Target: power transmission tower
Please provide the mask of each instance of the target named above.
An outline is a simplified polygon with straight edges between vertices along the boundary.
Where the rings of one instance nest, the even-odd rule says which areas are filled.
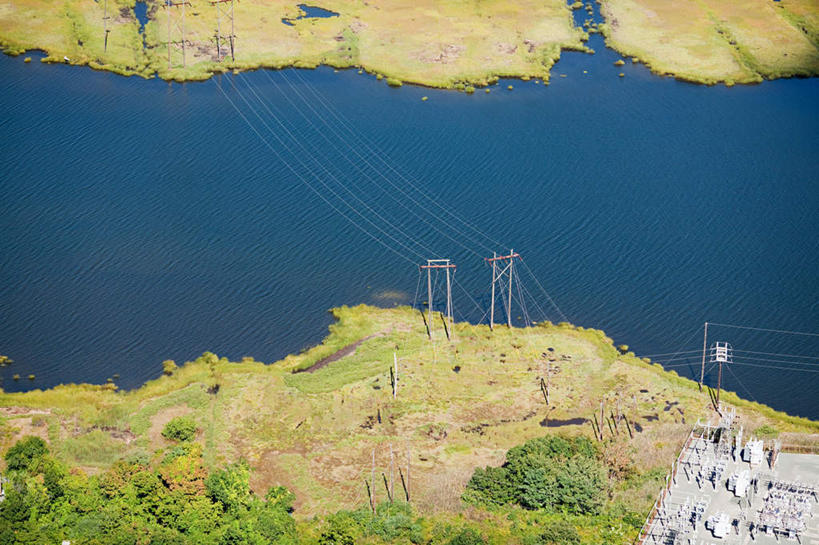
[[[449,338],[453,320],[452,315],[451,282],[451,276],[450,271],[456,268],[455,264],[450,263],[450,259],[428,259],[426,265],[418,266],[421,270],[426,269],[427,273],[428,295],[428,325],[431,337],[432,332],[433,298],[433,289],[431,273],[432,269],[444,269],[446,272],[446,322],[448,326],[446,329],[447,338]]]
[[[186,67],[186,51],[185,28],[185,7],[191,4],[188,0],[165,0],[165,6],[167,10],[168,21],[167,26],[168,69],[172,69],[171,58],[171,51],[172,45],[180,45],[182,53],[182,66]],[[172,20],[174,18],[172,8],[181,6],[181,14],[178,21],[173,21],[180,33],[181,37],[179,42],[171,40]]]
[[[224,15],[229,19],[230,25],[230,36],[229,34],[230,52],[231,60],[235,62],[234,40],[235,36],[234,29],[234,0],[211,0],[211,4],[216,7],[217,26],[216,31],[217,61],[222,61],[220,44],[221,40],[221,16]],[[229,10],[221,5],[226,3],[230,4]]]
[[[104,51],[107,52],[107,48],[108,36],[110,32],[108,28],[108,20],[111,18],[107,14],[107,8],[108,0],[105,0],[104,7],[104,15],[103,19],[104,23]]]
[[[716,399],[717,407],[719,407],[722,373],[722,368],[723,364],[730,364],[733,360],[733,351],[731,345],[726,342],[715,342],[710,349],[709,363],[717,363],[719,367]]]
[[[490,329],[494,330],[495,285],[499,283],[505,274],[508,278],[508,296],[507,319],[507,324],[511,329],[512,284],[514,259],[521,257],[511,249],[509,255],[503,256],[499,256],[493,252],[493,258],[485,258],[485,261],[491,263],[492,269],[491,301],[490,314]],[[509,260],[508,264],[498,271],[498,262]]]

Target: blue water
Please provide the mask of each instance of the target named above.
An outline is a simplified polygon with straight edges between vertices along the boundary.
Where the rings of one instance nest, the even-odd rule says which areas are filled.
[[[130,389],[160,374],[162,359],[189,360],[207,349],[236,360],[248,354],[268,363],[315,343],[325,335],[331,306],[364,302],[382,305],[413,302],[422,257],[451,257],[458,265],[455,310],[458,317],[479,320],[488,300],[490,273],[481,258],[514,247],[572,323],[600,328],[641,355],[684,351],[691,365],[673,369],[698,376],[703,321],[819,332],[819,161],[819,79],[794,79],[733,88],[696,86],[654,76],[639,64],[612,65],[618,57],[593,36],[594,55],[567,52],[555,67],[551,84],[505,80],[473,95],[405,86],[397,90],[356,71],[261,71],[185,85],[130,78],[63,65],[24,64],[22,58],[0,57],[5,86],[0,91],[0,181],[0,352],[16,361],[0,372],[5,390],[41,388],[68,381],[103,382],[117,372],[119,386]],[[819,418],[819,338],[710,327],[709,340],[730,341],[737,350],[806,356],[800,372],[769,368],[792,358],[761,355],[725,372],[726,387],[789,412]],[[521,266],[532,319],[562,319]],[[428,201],[378,161],[381,157],[444,208],[469,220],[488,236],[477,234]],[[385,154],[377,157],[336,122],[335,115]],[[337,207],[398,253],[391,252],[332,209]],[[219,85],[260,133],[254,133],[219,90]],[[11,380],[12,373],[37,375],[33,382]],[[302,176],[330,202],[319,199],[297,176]],[[374,174],[382,171],[401,191]]]
[[[307,18],[323,18],[336,17],[340,14],[320,7],[312,6],[305,4],[298,4],[298,7],[305,13],[293,19],[288,19],[284,18],[280,21],[286,25],[293,26],[292,21]]]

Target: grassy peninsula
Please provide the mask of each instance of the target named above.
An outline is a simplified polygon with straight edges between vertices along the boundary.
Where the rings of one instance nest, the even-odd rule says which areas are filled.
[[[819,5],[813,0],[733,0],[729,2],[714,0],[686,0],[671,2],[659,0],[601,0],[601,11],[607,22],[600,27],[609,46],[623,54],[638,59],[648,65],[653,72],[697,83],[711,84],[722,82],[727,84],[760,82],[764,79],[797,76],[814,76],[819,74]]]
[[[395,87],[404,82],[442,88],[473,89],[496,81],[500,77],[540,78],[548,82],[550,69],[564,49],[587,51],[588,33],[573,24],[571,11],[585,4],[560,0],[532,1],[391,0],[385,3],[356,0],[326,0],[315,5],[330,12],[328,16],[308,15],[296,2],[244,0],[235,9],[236,61],[229,59],[230,24],[224,13],[221,17],[221,61],[216,48],[217,8],[203,0],[193,0],[185,6],[185,63],[182,58],[181,5],[170,9],[157,0],[146,2],[148,22],[142,28],[134,13],[135,0],[108,0],[108,45],[105,49],[105,1],[83,2],[76,0],[4,0],[0,5],[0,45],[6,53],[17,54],[33,49],[45,50],[47,62],[66,62],[125,74],[181,81],[202,80],[222,71],[327,65],[339,68],[356,67],[378,75]],[[701,83],[753,83],[769,78],[819,74],[819,8],[812,0],[739,0],[735,1],[691,0],[671,3],[658,0],[601,0],[605,22],[599,28],[613,49],[646,63],[655,72]],[[169,23],[171,42],[176,42],[168,62]]]
[[[308,17],[296,2],[245,0],[235,6],[236,61],[217,61],[216,38],[216,8],[204,0],[192,0],[186,8],[186,67],[182,66],[181,48],[173,48],[170,68],[167,57],[168,8],[156,0],[147,1],[149,20],[144,30],[144,48],[134,10],[135,0],[109,0],[109,46],[104,52],[104,2],[17,0],[3,2],[0,12],[0,43],[7,52],[20,53],[29,49],[45,49],[49,60],[89,66],[123,73],[180,80],[201,80],[223,70],[289,66],[312,67],[322,64],[338,67],[359,67],[393,80],[446,88],[484,85],[500,76],[548,78],[549,69],[559,57],[562,48],[582,49],[587,34],[573,25],[570,8],[561,0],[506,2],[498,0],[475,2],[423,0],[392,0],[388,3],[353,0],[329,0],[316,5],[338,15],[327,17]],[[181,6],[173,10],[171,41],[180,41],[179,19]],[[230,52],[226,39],[230,26],[222,14],[222,57]]]
[[[349,543],[332,539],[334,524],[348,525],[361,543],[625,543],[633,539],[685,437],[696,420],[713,415],[708,396],[699,392],[696,384],[613,345],[602,331],[546,322],[526,329],[455,324],[450,342],[438,322],[429,341],[421,314],[408,308],[383,309],[361,306],[334,309],[337,321],[322,344],[268,366],[249,357],[235,363],[208,353],[182,366],[168,360],[157,369],[158,378],[133,391],[117,391],[114,385],[63,385],[50,390],[0,394],[0,453],[7,452],[24,437],[40,437],[51,454],[29,472],[35,489],[59,465],[76,492],[87,487],[103,499],[106,486],[131,486],[129,479],[162,479],[168,496],[212,514],[220,509],[243,524],[220,491],[228,480],[244,491],[244,513],[263,513],[286,526],[276,504],[294,508],[290,543]],[[588,509],[536,503],[556,500],[513,496],[522,487],[494,480],[497,466],[527,463],[527,454],[540,449],[579,455],[577,464],[604,485]],[[767,437],[778,436],[785,445],[817,444],[819,422],[793,417],[724,392],[723,400],[734,406],[746,430]],[[372,521],[366,482],[371,482],[375,452],[376,504],[388,501],[383,481],[389,474],[391,450],[394,460],[395,504],[383,504]],[[533,541],[525,536],[558,521],[568,521],[569,541]],[[596,440],[591,422],[604,400],[607,415],[621,413],[631,426],[603,424],[603,441]],[[416,530],[415,538],[373,530],[379,524],[398,524],[396,517]],[[394,351],[398,359],[398,392],[394,399],[390,378]],[[411,502],[405,505],[397,468],[409,479]],[[214,543],[231,532],[217,525],[211,528]],[[549,382],[550,404],[546,404],[541,378]],[[476,541],[453,541],[465,531]],[[127,495],[120,501],[143,501]]]

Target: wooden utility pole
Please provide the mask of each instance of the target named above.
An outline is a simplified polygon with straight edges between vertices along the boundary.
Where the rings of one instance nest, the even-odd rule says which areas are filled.
[[[167,44],[168,68],[172,69],[171,52],[172,45],[180,44],[182,53],[182,66],[186,67],[186,50],[185,27],[185,7],[191,3],[187,0],[165,0],[165,6],[167,9],[168,22],[167,23]],[[181,7],[181,17],[180,22],[176,22],[176,25],[179,30],[182,38],[177,42],[171,39],[173,11],[170,8]]]
[[[394,401],[397,397],[397,388],[398,376],[397,359],[397,355],[395,351],[394,354],[394,365],[393,388],[393,395]]]
[[[217,56],[217,62],[222,60],[220,43],[221,33],[221,15],[227,16],[230,21],[231,28],[229,37],[230,47],[230,52],[231,60],[235,62],[234,47],[234,0],[211,0],[211,4],[216,8],[217,23],[216,34]],[[229,3],[230,3],[229,11],[225,11],[221,4]]]
[[[108,0],[105,0],[104,7],[104,15],[103,19],[104,23],[104,51],[107,52],[107,48],[108,36],[110,31],[108,28],[108,20],[111,18],[107,14],[107,10]]]
[[[444,269],[446,273],[446,321],[449,326],[444,328],[448,339],[450,339],[453,321],[452,312],[451,283],[451,275],[450,270],[456,269],[456,265],[451,263],[449,259],[428,259],[426,265],[419,266],[420,270],[427,269],[428,313],[428,317],[427,321],[430,333],[430,338],[432,337],[433,311],[433,288],[431,274],[432,269]]]
[[[723,364],[728,364],[732,363],[732,348],[730,344],[726,342],[716,342],[712,347],[710,361],[712,363],[718,363],[718,380],[716,398],[716,403],[717,409],[719,412],[720,393],[721,389],[722,369]]]
[[[514,259],[510,259],[508,267],[509,271],[508,272],[509,276],[508,283],[508,295],[507,318],[507,325],[510,329],[512,327],[511,320],[512,310],[512,293],[513,275],[513,271]],[[510,248],[510,254],[515,253]]]
[[[494,330],[495,283],[501,280],[505,274],[508,278],[509,285],[508,294],[507,321],[508,327],[512,328],[511,320],[512,310],[511,312],[512,302],[512,286],[514,270],[513,266],[515,258],[521,257],[510,249],[509,255],[503,256],[498,256],[494,252],[492,258],[484,258],[487,262],[491,263],[492,269],[492,280],[490,310],[490,329]],[[508,264],[498,271],[497,261],[509,260]]]
[[[704,325],[704,336],[702,353],[701,376],[699,383],[699,389],[701,393],[702,389],[704,378],[705,362],[706,358],[707,338],[708,322],[706,321]]]
[[[494,310],[495,292],[496,270],[496,266],[497,254],[493,251],[493,257],[491,261],[492,271],[491,299],[490,316],[490,330],[493,330],[494,326]]]

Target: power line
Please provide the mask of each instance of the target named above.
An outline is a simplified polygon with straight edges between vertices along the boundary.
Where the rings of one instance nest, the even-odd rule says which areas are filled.
[[[794,360],[783,360],[763,358],[758,358],[747,356],[742,356],[744,360],[758,361],[776,363],[783,363],[803,365],[814,366],[819,366],[819,362],[801,362]]]
[[[360,230],[387,249],[410,263],[414,263],[414,261],[383,241],[378,236],[374,235],[342,211],[321,193],[317,190],[289,163],[283,158],[277,149],[270,144],[267,140],[241,111],[217,82],[216,86],[238,114],[251,129],[285,166],[298,179],[323,201],[335,211]],[[237,92],[241,98],[242,94]]]
[[[806,336],[819,337],[819,333],[802,332],[786,330],[781,330],[753,327],[719,323],[709,322],[708,321],[709,325],[736,328],[741,329],[761,331],[785,334],[799,335]]]
[[[819,356],[798,355],[786,354],[775,353],[754,351],[746,350],[735,350],[735,352],[754,354],[763,355],[767,355],[779,357],[787,357],[807,359],[819,359]]]
[[[800,372],[819,373],[819,369],[807,369],[795,368],[780,366],[773,366],[754,364],[734,361],[731,365],[742,365],[751,367],[755,367],[769,369],[774,369]]]
[[[311,159],[327,176],[341,187],[366,209],[387,225],[412,243],[417,245],[429,254],[436,254],[432,250],[409,235],[385,218],[359,197],[344,184],[331,172],[295,137],[289,129],[261,99],[252,86],[248,85],[248,88],[267,111],[274,120],[290,137],[297,145],[307,157]],[[279,138],[275,133],[254,110],[254,112],[263,124],[291,153],[303,167],[307,167],[299,157],[298,154],[293,154],[289,147],[283,142]],[[419,253],[414,251],[387,233],[382,230],[381,231],[407,250],[411,251],[419,257],[424,257]],[[250,105],[244,97],[240,93],[240,96],[246,104]],[[333,192],[338,198],[344,202],[342,198]],[[370,222],[374,227],[378,228],[374,223]],[[332,189],[326,186],[331,192]]]

